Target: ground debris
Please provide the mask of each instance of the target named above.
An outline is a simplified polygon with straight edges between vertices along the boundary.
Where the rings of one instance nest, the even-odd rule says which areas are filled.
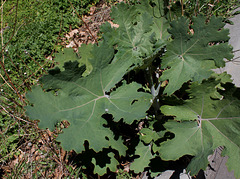
[[[105,2],[101,2],[95,6],[91,7],[89,15],[86,15],[82,17],[86,24],[87,24],[88,28],[84,25],[84,22],[83,24],[80,28],[76,29],[72,29],[67,35],[66,33],[66,40],[68,43],[64,45],[68,48],[74,48],[77,52],[77,48],[81,46],[81,44],[84,44],[95,43],[95,41],[91,34],[97,39],[99,34],[100,27],[103,23],[108,22],[112,25],[112,26],[117,27],[117,25],[113,23],[110,17],[111,7],[112,6],[108,6]],[[90,29],[91,33],[89,32],[88,27]]]

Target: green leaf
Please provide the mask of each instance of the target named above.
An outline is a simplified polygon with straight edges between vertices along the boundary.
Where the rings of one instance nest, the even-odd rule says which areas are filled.
[[[90,74],[92,70],[92,66],[89,62],[88,59],[92,58],[93,57],[92,52],[91,54],[93,48],[93,44],[87,44],[89,45],[83,44],[78,49],[78,53],[75,53],[73,49],[71,48],[67,48],[63,49],[63,51],[57,54],[54,60],[58,63],[57,67],[59,67],[61,71],[62,70],[64,69],[63,67],[65,62],[73,61],[72,62],[76,61],[81,65],[79,66],[86,65],[86,69],[84,73],[81,75],[86,76]]]
[[[162,54],[162,50],[166,45],[168,39],[170,35],[167,31],[169,27],[169,23],[168,22],[164,16],[164,2],[162,1],[152,0],[154,1],[142,1],[138,4],[136,6],[138,12],[142,15],[151,17],[152,24],[151,25],[151,29],[148,33],[148,36],[151,37],[150,41],[152,44],[152,53],[148,54],[145,54],[148,56],[144,58],[144,65],[141,67],[144,68],[148,67],[151,62],[157,57],[158,57]]]
[[[164,91],[166,93],[169,95],[173,93],[177,90],[181,88],[182,84],[190,80],[195,81],[202,82],[203,79],[209,78],[212,73],[211,69],[219,67],[223,67],[225,65],[224,58],[231,59],[233,56],[231,52],[231,47],[226,43],[229,39],[228,33],[229,31],[223,28],[225,24],[223,23],[221,18],[217,18],[213,15],[209,21],[210,22],[205,23],[206,19],[202,16],[193,17],[191,27],[193,31],[193,35],[189,30],[189,21],[186,17],[182,17],[175,21],[171,22],[171,29],[169,29],[169,32],[172,36],[173,40],[167,44],[167,51],[163,59],[162,64],[162,68],[171,68],[164,71],[162,76],[160,78],[161,81],[169,80],[168,84]]]
[[[83,76],[86,76],[90,74],[92,70],[92,66],[89,62],[88,59],[94,58],[93,57],[92,52],[93,48],[93,44],[87,44],[89,45],[83,44],[82,43],[81,47],[78,48],[78,54],[81,58],[79,62],[80,66],[82,65],[86,65],[86,70],[83,74]]]
[[[33,106],[27,106],[27,115],[33,120],[40,119],[39,128],[48,128],[53,131],[57,122],[64,120],[69,121],[70,126],[62,131],[64,132],[58,136],[57,140],[62,143],[62,147],[66,150],[74,150],[77,152],[83,152],[83,145],[85,140],[89,141],[90,148],[96,151],[100,151],[104,148],[112,147],[118,150],[120,155],[124,155],[126,148],[119,138],[119,141],[114,140],[114,135],[109,129],[102,126],[106,124],[106,120],[101,117],[104,113],[112,114],[115,121],[119,121],[122,117],[125,122],[130,124],[135,120],[146,117],[146,112],[150,105],[151,94],[137,91],[142,85],[135,83],[127,84],[124,82],[116,87],[115,85],[122,80],[127,68],[133,63],[127,59],[110,63],[113,57],[113,49],[108,47],[106,44],[100,43],[98,47],[94,46],[94,58],[88,60],[93,66],[92,72],[87,77],[81,77],[82,71],[82,67],[78,68],[77,62],[71,62],[65,63],[65,70],[62,72],[57,68],[49,72],[49,75],[43,76],[42,81],[47,92],[43,92],[39,86],[26,95]]]
[[[163,43],[165,44],[168,38],[169,38],[169,34],[167,31],[168,26],[169,28],[169,24],[168,22],[164,17],[164,2],[162,1],[154,0],[152,1],[151,2],[153,5],[148,4],[151,3],[148,1],[141,1],[140,4],[137,4],[137,10],[143,14],[147,13],[148,15],[152,17],[153,24],[152,27],[150,34],[154,33],[155,35],[156,40],[158,40],[158,44]]]
[[[223,86],[225,90],[221,91],[219,89],[219,94],[223,96],[223,98],[212,98],[212,94],[216,93],[216,86],[219,82],[214,79],[207,80],[200,85],[194,82],[189,91],[190,93],[190,99],[185,101],[184,105],[174,106],[164,106],[160,108],[163,114],[170,116],[175,116],[175,121],[169,121],[164,126],[167,130],[175,134],[174,138],[163,143],[160,147],[160,154],[162,159],[167,160],[176,160],[184,155],[189,155],[196,156],[192,160],[187,169],[191,172],[191,176],[197,174],[200,169],[206,170],[208,162],[208,155],[212,154],[215,149],[220,146],[224,146],[223,155],[229,157],[226,164],[229,170],[230,171],[234,170],[236,178],[240,178],[240,168],[239,170],[240,162],[239,160],[240,156],[240,111],[239,88],[236,92],[235,86],[227,84]]]
[[[214,73],[213,72],[212,77],[216,78],[216,80],[220,80],[222,84],[231,83],[232,83],[231,75],[229,74],[226,73],[228,72],[222,72],[224,73],[216,74],[218,73]]]
[[[80,59],[77,54],[78,53],[74,53],[74,50],[71,48],[66,48],[64,49],[63,50],[63,51],[57,54],[56,55],[54,61],[58,62],[57,63],[56,67],[59,67],[60,70],[64,70],[64,68],[63,67],[65,62],[72,61],[79,61]]]
[[[117,170],[117,165],[120,163],[114,158],[114,154],[113,153],[109,153],[108,156],[109,158],[110,156],[110,160],[109,163],[108,163],[103,167],[102,167],[98,165],[97,166],[97,162],[95,158],[92,159],[92,163],[93,163],[95,167],[94,168],[94,173],[97,174],[101,176],[105,174],[106,172],[107,174],[107,169],[108,169],[113,172],[116,172]],[[102,159],[105,160],[107,159]]]
[[[114,20],[112,21],[120,26],[116,29],[110,28],[110,25],[104,25],[102,28],[104,40],[109,42],[116,46],[117,51],[118,51],[113,60],[114,61],[123,60],[121,59],[127,58],[132,61],[133,61],[135,66],[143,65],[143,60],[142,58],[150,56],[154,51],[153,47],[155,42],[151,36],[152,32],[151,33],[153,23],[152,18],[147,12],[140,14],[137,6],[130,6],[124,3],[121,3],[116,6],[112,8],[111,16]],[[158,45],[162,47],[162,44]]]
[[[151,146],[150,144],[146,146],[141,142],[139,142],[138,147],[137,145],[135,155],[139,155],[139,158],[133,160],[135,161],[130,165],[130,169],[134,171],[136,173],[143,172],[145,167],[147,167],[150,162],[150,161],[153,157],[153,155],[151,153]]]
[[[140,138],[144,143],[148,144],[153,141],[156,141],[160,138],[164,136],[164,133],[160,132],[157,132],[151,129],[147,128],[143,128],[143,130],[142,128],[140,132],[141,134]]]
[[[230,83],[232,83],[231,75],[227,74],[227,72],[224,72],[220,74],[214,73],[210,76],[216,79],[216,80],[222,82],[218,84],[217,84],[215,88],[223,90],[225,89],[221,86],[221,83],[223,84]],[[223,97],[216,91],[214,95],[211,97],[215,98],[219,98],[219,99]]]
[[[159,139],[164,137],[165,131],[163,131],[157,132],[153,130],[155,129],[146,128],[142,128],[144,129],[141,129],[140,133],[141,133],[140,137],[141,141],[142,141],[146,144],[150,144],[150,142],[152,146],[152,150],[155,154],[159,149],[159,144],[154,143],[159,140]]]

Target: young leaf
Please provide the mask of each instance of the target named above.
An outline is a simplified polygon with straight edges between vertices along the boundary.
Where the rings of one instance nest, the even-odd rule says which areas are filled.
[[[148,144],[153,141],[157,141],[158,139],[163,137],[164,136],[164,132],[157,132],[152,129],[147,128],[143,128],[143,130],[142,128],[140,132],[141,134],[140,138],[144,143]]]
[[[188,171],[193,175],[197,174],[200,169],[206,170],[208,162],[208,155],[212,154],[215,149],[220,146],[224,146],[224,150],[222,154],[229,157],[226,164],[229,170],[230,171],[234,170],[235,175],[238,179],[240,176],[240,168],[239,170],[240,162],[239,160],[240,156],[240,110],[239,90],[234,92],[235,89],[232,84],[229,88],[228,84],[224,85],[225,90],[220,92],[224,99],[212,98],[212,95],[216,93],[216,86],[218,82],[212,79],[204,82],[201,85],[194,83],[189,91],[190,93],[190,99],[185,101],[184,105],[176,106],[165,106],[161,107],[161,111],[166,115],[171,116],[175,116],[175,121],[169,121],[164,125],[167,130],[175,134],[176,137],[163,143],[160,147],[160,154],[162,159],[167,160],[175,160],[184,155],[191,155],[196,156],[192,160],[188,167]]]
[[[152,56],[154,43],[150,32],[152,29],[152,17],[147,13],[139,13],[137,6],[132,6],[122,3],[121,3],[116,6],[112,8],[111,16],[114,20],[113,22],[119,25],[118,29],[113,29],[108,25],[104,25],[102,28],[104,40],[110,42],[117,47],[118,51],[113,60],[113,61],[122,60],[123,58],[127,58],[133,62],[135,66],[143,65],[143,57]],[[162,47],[162,44],[158,45]]]
[[[193,34],[190,33],[189,28],[189,20],[184,17],[179,18],[178,20],[171,23],[171,29],[168,30],[174,39],[167,44],[167,51],[163,59],[162,64],[162,68],[171,67],[162,73],[164,74],[160,78],[161,81],[169,80],[168,84],[164,91],[166,93],[169,95],[173,93],[181,87],[183,83],[190,80],[195,81],[202,82],[203,79],[209,78],[212,73],[211,69],[219,67],[223,67],[225,63],[223,59],[225,58],[230,60],[233,56],[231,52],[231,47],[226,43],[229,39],[228,34],[228,30],[222,29],[224,26],[224,24],[220,18],[213,17],[206,23],[206,19],[202,16],[197,16],[192,19],[192,26]]]
[[[164,43],[164,45],[169,37],[169,33],[167,31],[168,26],[169,28],[169,24],[168,22],[164,17],[164,3],[163,1],[153,0],[152,2],[151,0],[152,5],[148,4],[151,3],[148,1],[141,1],[140,4],[137,4],[137,10],[143,14],[147,13],[148,15],[152,17],[153,24],[151,30],[150,34],[154,33],[155,35],[156,40],[161,41],[157,44]]]
[[[135,173],[143,172],[145,167],[147,167],[150,162],[150,161],[153,157],[153,155],[151,153],[151,146],[150,144],[146,146],[140,141],[137,147],[136,146],[136,150],[135,154],[140,156],[138,157],[140,158],[135,159],[133,163],[130,165],[130,169],[133,170],[134,170]]]
[[[65,120],[69,121],[70,125],[68,128],[63,130],[64,132],[58,136],[58,141],[60,141],[65,150],[70,150],[74,149],[77,152],[83,152],[83,144],[86,139],[89,143],[90,147],[96,151],[100,151],[104,148],[110,147],[117,149],[123,156],[126,149],[122,143],[113,139],[114,137],[112,132],[107,128],[102,126],[107,123],[101,116],[106,113],[112,114],[115,121],[119,121],[122,117],[126,123],[132,123],[134,120],[144,118],[146,115],[146,111],[150,106],[151,93],[137,92],[141,85],[134,83],[129,84],[123,83],[121,87],[116,88],[115,85],[121,80],[123,75],[126,73],[126,69],[130,66],[131,62],[127,59],[110,63],[113,57],[113,49],[104,44],[100,43],[100,47],[94,46],[94,58],[89,60],[93,67],[92,73],[85,77],[81,77],[73,72],[80,71],[79,67],[69,68],[73,62],[65,63],[65,71],[61,72],[58,68],[50,72],[49,75],[44,76],[42,80],[44,87],[48,92],[44,92],[37,86],[32,92],[28,93],[27,97],[34,106],[26,106],[28,116],[32,119],[40,119],[39,127],[53,130],[56,123]],[[52,94],[52,90],[58,90],[56,95]]]
[[[114,158],[114,154],[113,153],[109,153],[108,156],[109,158],[110,156],[110,162],[108,163],[103,167],[102,167],[98,165],[97,164],[96,159],[94,158],[92,159],[92,163],[93,163],[95,167],[94,168],[94,172],[96,175],[96,173],[101,176],[105,174],[106,172],[107,174],[107,169],[108,169],[113,172],[116,172],[117,170],[117,165],[120,163]]]
[[[137,9],[138,12],[144,16],[145,16],[146,13],[151,19],[152,20],[151,31],[148,32],[150,38],[151,36],[151,43],[153,44],[152,49],[152,53],[148,54],[147,53],[147,57],[144,58],[144,65],[140,68],[146,68],[155,58],[160,56],[162,52],[162,48],[165,46],[170,35],[167,31],[169,27],[169,23],[168,22],[164,16],[164,2],[162,1],[152,0],[154,1],[142,1],[138,4],[136,5]]]

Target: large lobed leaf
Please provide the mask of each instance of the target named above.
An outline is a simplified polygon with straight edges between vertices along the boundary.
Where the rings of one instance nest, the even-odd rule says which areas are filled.
[[[113,49],[101,43],[100,47],[94,46],[94,58],[88,60],[93,66],[91,74],[85,77],[81,77],[85,68],[79,67],[77,62],[69,62],[64,65],[65,71],[61,71],[57,68],[49,72],[49,75],[44,76],[42,79],[44,89],[50,92],[44,92],[40,87],[36,87],[33,91],[27,94],[27,97],[33,106],[26,106],[28,116],[33,120],[40,119],[39,128],[48,128],[52,131],[55,127],[56,123],[66,119],[71,124],[68,128],[63,130],[63,133],[58,136],[58,141],[62,142],[62,147],[66,150],[74,150],[81,153],[84,149],[83,144],[86,139],[89,143],[90,147],[96,151],[100,151],[104,148],[112,147],[118,150],[121,155],[124,155],[126,149],[121,141],[116,141],[112,132],[107,128],[102,126],[107,123],[101,116],[106,113],[112,114],[115,121],[119,121],[122,117],[126,123],[131,123],[136,119],[140,119],[146,116],[146,111],[150,106],[151,94],[137,91],[142,86],[136,83],[126,84],[125,82],[118,88],[114,86],[121,80],[127,68],[133,63],[127,59],[110,63],[114,54]],[[54,95],[53,90],[58,92]]]
[[[164,43],[164,45],[169,37],[169,33],[167,31],[169,24],[165,17],[164,16],[164,3],[163,1],[153,0],[151,1],[151,5],[150,6],[150,1],[143,0],[145,1],[141,1],[140,4],[137,4],[137,11],[141,13],[142,14],[146,14],[150,16],[152,20],[152,25],[150,33],[155,35],[156,40],[159,41],[157,44]]]
[[[230,171],[234,170],[235,175],[238,179],[240,176],[240,131],[240,110],[239,90],[235,91],[235,87],[228,87],[229,83],[224,86],[225,90],[221,91],[218,96],[222,95],[223,98],[214,98],[216,91],[216,86],[218,83],[215,79],[211,79],[201,84],[193,83],[190,90],[190,99],[185,101],[184,105],[176,106],[170,106],[166,105],[161,107],[161,111],[166,115],[171,116],[175,116],[175,120],[167,122],[164,126],[169,131],[175,134],[175,138],[167,141],[162,144],[159,151],[161,156],[164,160],[175,160],[184,155],[189,155],[196,156],[192,160],[188,167],[188,171],[193,175],[197,174],[200,169],[205,170],[208,164],[208,157],[218,146],[224,146],[224,150],[222,154],[229,157],[226,164],[229,170]]]
[[[156,17],[154,13],[154,8],[150,6],[149,1],[142,1],[141,3],[135,6],[130,6],[126,4],[121,3],[114,7],[113,6],[111,16],[114,20],[112,21],[120,26],[117,28],[111,28],[109,24],[102,25],[102,30],[104,39],[109,43],[116,46],[117,52],[113,60],[122,60],[123,58],[127,58],[134,62],[134,66],[131,68],[142,65],[143,63],[147,63],[142,59],[148,59],[145,61],[153,60],[154,54],[157,54],[165,44],[168,37],[167,28],[168,26],[164,17],[158,17],[158,11]],[[159,7],[155,7],[157,9]]]
[[[164,91],[166,93],[169,95],[173,93],[181,87],[183,83],[190,80],[195,81],[202,82],[203,79],[209,78],[212,73],[211,69],[219,67],[223,67],[225,63],[223,59],[225,58],[230,60],[233,56],[231,52],[231,47],[226,43],[229,39],[228,35],[229,31],[223,28],[225,24],[223,23],[221,18],[214,17],[214,16],[209,19],[209,22],[206,23],[206,18],[202,16],[197,16],[192,19],[191,27],[193,31],[193,35],[189,30],[189,21],[186,17],[182,17],[177,20],[172,22],[169,31],[173,38],[174,39],[167,44],[167,51],[163,59],[162,64],[162,68],[166,68],[169,67],[170,69],[165,70],[160,78],[162,81],[169,80],[168,84]]]
[[[112,29],[112,34],[106,33],[104,35],[104,39],[110,41],[107,39],[114,39],[113,45],[117,45],[117,49],[118,51],[113,60],[122,60],[123,58],[127,58],[135,62],[135,65],[141,64],[142,59],[140,59],[148,54],[152,53],[152,48],[153,44],[149,41],[151,40],[148,33],[151,29],[152,21],[150,16],[138,16],[137,10],[135,6],[131,6],[121,3],[116,6],[112,8],[111,16],[114,20],[113,22],[120,26],[116,29]]]

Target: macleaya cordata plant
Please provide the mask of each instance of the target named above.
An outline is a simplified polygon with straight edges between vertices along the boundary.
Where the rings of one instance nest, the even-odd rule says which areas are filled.
[[[227,167],[229,171],[233,170],[236,177],[240,178],[240,111],[239,90],[231,82],[230,77],[226,74],[215,74],[212,69],[223,67],[225,63],[224,58],[229,60],[233,57],[231,48],[228,44],[228,30],[223,28],[224,24],[221,18],[213,16],[207,20],[202,14],[192,18],[180,17],[170,23],[166,18],[163,1],[150,1],[144,0],[137,4],[131,5],[121,3],[112,8],[111,16],[114,23],[120,26],[113,29],[109,23],[104,24],[101,29],[103,37],[98,46],[90,44],[81,46],[77,55],[72,49],[67,49],[56,55],[57,67],[41,78],[42,85],[34,87],[31,92],[27,93],[27,98],[32,105],[26,106],[26,112],[30,119],[39,120],[38,127],[44,129],[54,130],[57,124],[62,121],[68,121],[69,125],[57,138],[64,150],[73,150],[79,154],[91,150],[90,161],[95,166],[93,172],[103,176],[108,170],[115,172],[119,163],[119,158],[126,156],[127,147],[121,135],[117,134],[112,125],[116,125],[121,121],[129,125],[135,122],[143,122],[143,128],[139,128],[139,142],[135,149],[135,160],[131,162],[130,169],[137,173],[147,170],[154,172],[148,167],[153,158],[159,157],[163,160],[176,160],[185,155],[194,156],[186,169],[192,175],[196,175],[200,169],[205,170],[208,164],[208,156],[212,154],[217,147],[225,147],[221,155],[228,156]],[[138,79],[140,72],[146,79]]]

